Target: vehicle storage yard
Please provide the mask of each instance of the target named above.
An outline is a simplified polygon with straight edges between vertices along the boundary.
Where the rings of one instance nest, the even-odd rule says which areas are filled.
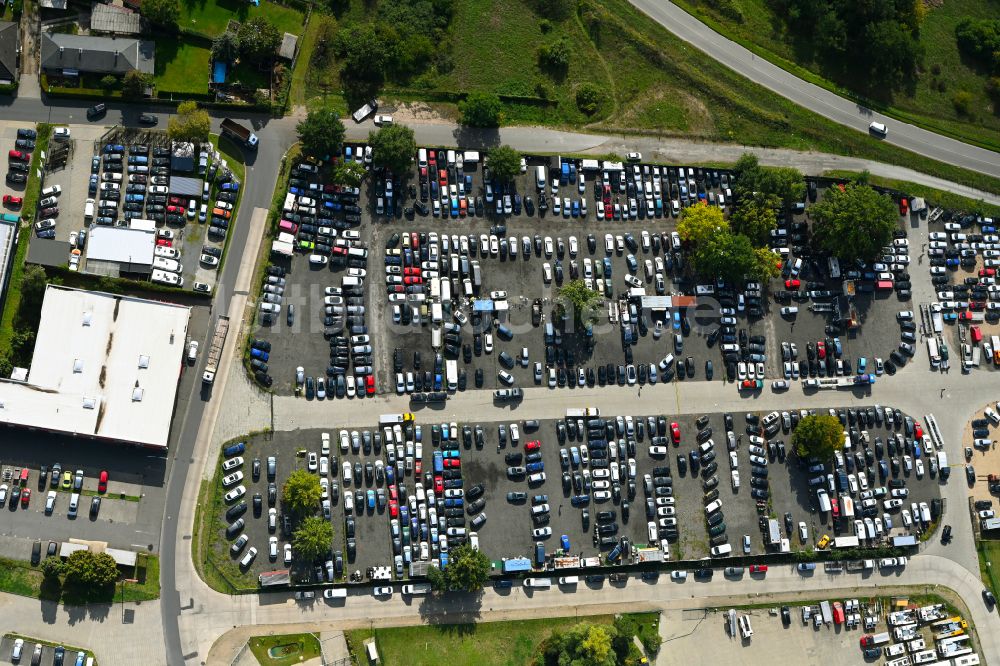
[[[679,419],[677,445],[670,416],[574,418],[536,423],[407,423],[399,428],[397,445],[393,426],[357,431],[329,431],[329,452],[324,456],[322,431],[301,431],[253,437],[226,473],[243,470],[243,479],[226,487],[245,486],[244,496],[219,505],[221,513],[242,502],[260,508],[242,513],[245,525],[215,546],[220,551],[242,532],[249,538],[231,558],[238,559],[250,545],[261,551],[249,569],[254,574],[282,567],[265,556],[271,534],[282,544],[291,539],[285,527],[280,488],[293,469],[304,468],[327,480],[334,534],[332,549],[344,558],[344,575],[381,566],[395,568],[394,578],[403,578],[407,562],[435,559],[475,532],[478,546],[494,560],[535,557],[536,543],[550,556],[600,557],[602,563],[626,562],[633,558],[691,560],[708,556],[713,546],[731,545],[734,556],[744,554],[744,534],[751,554],[852,545],[886,543],[890,535],[919,534],[937,519],[940,476],[931,470],[932,454],[925,449],[916,460],[911,455],[928,440],[911,420],[884,421],[886,409],[843,410],[844,429],[858,441],[836,470],[815,468],[799,462],[789,450],[791,437],[780,416],[733,414],[729,432],[725,414]],[[318,563],[294,563],[295,581],[308,581]],[[268,489],[267,460],[275,456],[274,489]],[[768,438],[758,451],[751,442],[750,431]],[[839,506],[821,511],[820,493]],[[717,500],[722,504],[706,515],[705,505]],[[267,529],[271,506],[276,512],[273,529]],[[887,476],[881,479],[878,460],[884,460]],[[347,518],[353,519],[354,536],[349,536]],[[693,452],[701,453],[695,473]],[[897,439],[907,450],[895,449]]]

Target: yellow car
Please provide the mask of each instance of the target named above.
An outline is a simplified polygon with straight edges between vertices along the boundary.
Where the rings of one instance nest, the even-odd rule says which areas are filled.
[[[820,549],[825,549],[832,539],[829,536],[824,534],[816,546]]]
[[[72,484],[72,473],[68,471],[63,473],[62,480],[62,485],[61,483],[63,489],[67,489],[71,488]]]

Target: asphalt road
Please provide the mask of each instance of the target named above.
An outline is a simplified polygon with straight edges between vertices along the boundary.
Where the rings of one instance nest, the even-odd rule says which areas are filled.
[[[741,75],[810,110],[838,123],[867,133],[869,124],[874,121],[884,123],[888,129],[887,142],[931,158],[991,175],[1000,177],[1000,154],[951,139],[883,115],[799,78],[762,58],[757,58],[751,51],[724,37],[672,3],[659,0],[629,0],[632,4],[677,36]]]

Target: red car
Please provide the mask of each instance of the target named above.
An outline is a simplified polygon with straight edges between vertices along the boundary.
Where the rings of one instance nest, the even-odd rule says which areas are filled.
[[[170,196],[168,202],[172,205],[181,205],[184,203],[182,199],[180,197],[176,196]]]
[[[172,247],[172,241],[169,239],[165,239],[161,238],[156,240],[156,246],[168,247]]]
[[[915,438],[920,440],[923,436],[923,431],[921,426],[919,423],[915,423],[914,428],[915,434]]]
[[[107,471],[101,471],[99,476],[98,489],[98,493],[104,493],[107,491],[108,473]]]
[[[403,275],[410,276],[421,276],[421,269],[416,267],[403,267]]]
[[[799,288],[801,283],[799,279],[789,279],[785,281],[786,289],[791,289],[795,288],[795,289]]]
[[[399,511],[397,502],[393,501],[389,501],[389,506],[390,516],[397,519]]]
[[[19,161],[30,162],[31,158],[31,154],[16,150],[9,150],[8,156],[10,160],[15,160]]]
[[[605,201],[605,219],[609,220],[613,219],[613,209],[612,205]]]
[[[680,441],[680,431],[678,423],[672,422],[670,425],[672,440],[675,446],[679,445]]]
[[[442,495],[444,491],[443,482],[443,478],[440,476],[435,476],[434,481],[435,494]]]
[[[446,187],[448,183],[447,175],[447,171],[444,169],[439,169],[439,186]]]
[[[985,310],[986,304],[985,302],[977,301],[971,301],[970,304],[970,309],[974,311],[980,311]]]
[[[996,274],[996,268],[984,268],[979,270],[979,277],[994,277]]]
[[[374,395],[376,391],[375,385],[375,381],[373,375],[366,375],[365,381],[366,393],[369,395]]]
[[[165,212],[172,214],[181,214],[185,213],[185,209],[181,206],[172,205],[168,205]]]
[[[23,198],[8,194],[3,196],[3,204],[16,207],[20,207],[23,203]]]
[[[818,359],[822,360],[826,358],[826,350],[824,341],[817,341],[817,355]]]
[[[751,565],[749,568],[749,572],[752,574],[761,573],[766,573],[768,569],[768,565]]]
[[[532,451],[539,450],[541,445],[538,440],[534,440],[527,442],[525,446],[525,450]]]
[[[419,178],[421,182],[425,182],[428,178],[428,174],[427,167],[419,167]]]
[[[460,459],[456,458],[448,458],[443,460],[444,467],[449,468],[457,468],[461,467]]]
[[[958,314],[958,321],[971,321],[973,318],[972,312],[965,311]]]
[[[839,500],[836,498],[830,498],[831,504],[831,513],[834,518],[839,517],[840,513]]]
[[[899,207],[900,215],[903,216],[907,215],[909,211],[909,203],[907,197],[902,197],[899,202]]]
[[[30,502],[31,492],[30,488],[25,488],[21,490],[21,495],[20,499],[22,507],[27,508]]]

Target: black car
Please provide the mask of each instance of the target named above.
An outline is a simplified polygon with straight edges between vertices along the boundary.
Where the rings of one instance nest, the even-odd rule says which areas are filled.
[[[88,120],[94,120],[102,117],[106,114],[107,110],[106,104],[102,103],[98,103],[88,108],[86,113]]]
[[[98,516],[101,506],[101,497],[97,496],[92,498],[90,509],[90,514],[91,518],[95,518]]]
[[[147,113],[141,113],[138,119],[138,123],[145,125],[155,125],[158,123],[158,119],[155,115]]]

